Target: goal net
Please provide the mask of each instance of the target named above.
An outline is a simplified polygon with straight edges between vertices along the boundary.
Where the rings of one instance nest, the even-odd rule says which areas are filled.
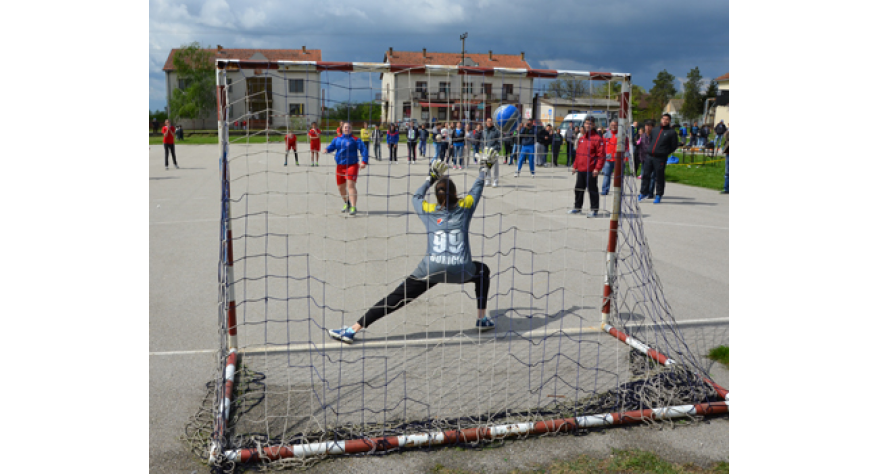
[[[626,151],[632,146],[629,75],[615,73],[343,63],[218,61],[221,208],[218,322],[218,372],[208,404],[211,416],[210,435],[203,435],[205,455],[219,468],[241,463],[307,464],[326,456],[448,444],[472,446],[519,437],[727,412],[727,391],[710,380],[704,325],[675,321],[654,268],[637,201],[638,184]],[[617,119],[616,145],[606,150],[616,158],[607,195],[599,194],[597,215],[568,213],[575,195],[575,180],[568,167],[564,136],[557,156],[552,141],[546,152],[559,167],[536,167],[533,177],[526,158],[517,178],[505,152],[528,150],[528,137],[504,133],[498,187],[480,183],[473,142],[465,141],[462,167],[453,166],[447,171],[461,198],[481,191],[469,226],[471,258],[486,265],[490,279],[486,315],[496,326],[487,332],[477,330],[477,294],[472,283],[442,283],[361,331],[350,345],[329,337],[328,330],[350,326],[410,275],[426,255],[428,232],[412,202],[438,149],[432,128],[444,122],[482,123],[502,105],[512,105],[523,118],[558,128],[567,112],[576,108],[605,118],[609,134]],[[362,129],[381,131],[381,160],[375,155],[375,139],[370,139],[368,164],[357,175],[357,214],[346,211],[333,154],[324,152],[340,124],[333,111],[345,110],[358,140]],[[572,97],[565,114],[547,113],[539,102],[547,80],[564,78],[587,84],[586,91],[608,91]],[[428,139],[409,162],[406,129],[400,130],[397,161],[389,160],[388,123],[427,123]],[[310,130],[321,130],[317,166],[312,166]],[[285,137],[295,135],[297,163]],[[583,200],[585,211],[592,208],[588,189]],[[429,205],[436,203],[432,188],[425,198]]]

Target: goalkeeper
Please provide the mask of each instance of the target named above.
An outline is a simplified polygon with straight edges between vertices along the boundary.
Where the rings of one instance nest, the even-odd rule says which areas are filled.
[[[356,333],[412,301],[438,283],[475,283],[477,306],[476,327],[481,331],[495,328],[495,323],[485,315],[490,283],[490,270],[485,264],[471,260],[469,240],[469,225],[482,193],[486,173],[497,163],[497,153],[491,149],[485,149],[479,157],[481,167],[479,175],[465,199],[458,199],[455,183],[445,175],[448,166],[438,158],[433,161],[426,181],[413,195],[413,205],[417,214],[426,226],[427,234],[427,253],[413,273],[404,280],[394,291],[371,307],[353,326],[335,330],[327,330],[331,337],[349,344],[353,342]],[[425,199],[428,189],[434,184],[437,204],[428,203]]]

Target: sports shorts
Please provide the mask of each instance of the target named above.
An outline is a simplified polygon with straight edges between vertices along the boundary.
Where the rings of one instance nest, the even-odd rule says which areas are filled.
[[[357,177],[359,169],[358,163],[353,165],[337,165],[336,172],[336,177],[337,185],[345,184],[346,181],[357,181]]]

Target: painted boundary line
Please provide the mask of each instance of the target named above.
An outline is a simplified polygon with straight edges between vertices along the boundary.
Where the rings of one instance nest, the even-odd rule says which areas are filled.
[[[547,338],[561,336],[574,336],[605,332],[600,328],[592,327],[555,330],[535,330],[511,337],[507,334],[497,337],[483,337],[475,338],[463,333],[459,333],[446,338],[429,338],[423,339],[411,338],[396,340],[383,340],[365,341],[350,345],[339,343],[337,348],[330,345],[338,345],[335,341],[328,344],[304,344],[269,346],[259,346],[238,350],[242,354],[291,353],[306,352],[319,349],[326,350],[330,348],[334,350],[360,350],[364,348],[395,348],[402,347],[407,344],[428,345],[432,346],[454,344],[478,344],[499,340],[539,338],[543,337]],[[729,318],[714,318],[676,322],[678,327],[729,324]],[[150,356],[166,356],[207,354],[216,353],[216,350],[194,350],[190,351],[179,351],[149,352]],[[642,327],[657,327],[662,324],[652,323]]]

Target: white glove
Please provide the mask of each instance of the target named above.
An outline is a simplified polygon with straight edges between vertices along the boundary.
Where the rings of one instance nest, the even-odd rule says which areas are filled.
[[[497,163],[498,158],[496,150],[489,148],[484,148],[483,152],[477,154],[480,166],[489,169]]]
[[[440,178],[446,174],[448,167],[442,160],[436,159],[431,162],[429,174],[429,178],[432,183]]]

